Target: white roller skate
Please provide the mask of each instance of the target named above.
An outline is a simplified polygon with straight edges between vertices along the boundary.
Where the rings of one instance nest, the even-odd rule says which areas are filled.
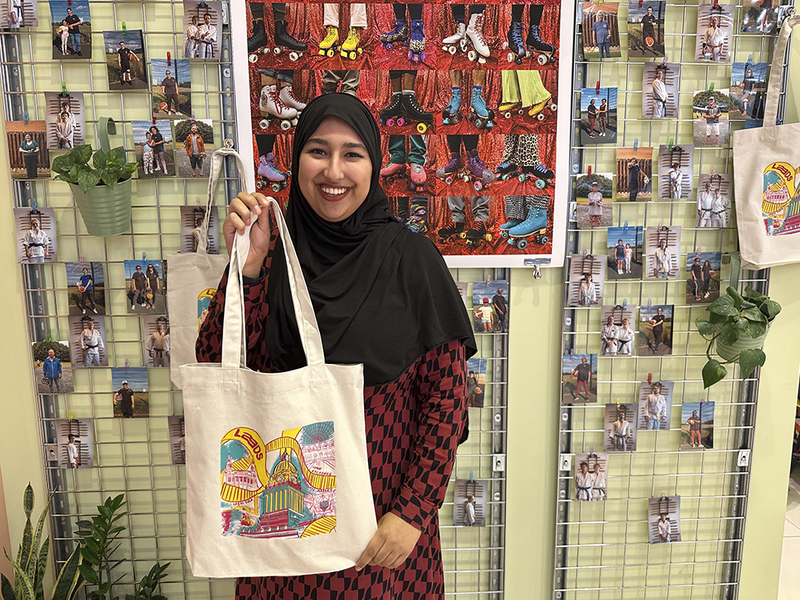
[[[261,91],[259,106],[261,114],[264,118],[259,123],[259,128],[264,129],[268,129],[274,117],[280,120],[280,128],[285,131],[296,125],[298,113],[297,109],[288,106],[281,98],[275,84],[264,85]]]
[[[467,43],[466,40],[466,27],[465,23],[458,23],[456,32],[442,40],[443,47],[443,51],[455,56],[460,47],[463,52],[466,48]]]
[[[306,107],[306,103],[301,102],[294,96],[292,86],[288,85],[280,88],[279,97],[285,105],[296,110],[298,118],[300,114]]]
[[[467,52],[468,58],[471,62],[476,61],[481,64],[485,64],[486,60],[490,55],[490,50],[484,39],[483,32],[484,12],[470,15],[469,24],[466,29],[466,38],[473,48]]]

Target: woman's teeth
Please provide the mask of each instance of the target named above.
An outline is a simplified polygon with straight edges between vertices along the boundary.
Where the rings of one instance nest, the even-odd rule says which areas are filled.
[[[349,188],[335,188],[324,186],[320,186],[321,191],[329,195],[340,195],[348,191]]]

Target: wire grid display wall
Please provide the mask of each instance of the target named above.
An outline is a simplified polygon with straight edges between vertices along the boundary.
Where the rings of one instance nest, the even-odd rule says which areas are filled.
[[[478,351],[474,358],[486,359],[486,378],[483,407],[469,408],[470,434],[466,442],[459,447],[445,502],[440,512],[440,529],[442,539],[446,597],[498,600],[504,597],[505,533],[506,517],[505,461],[507,445],[507,406],[508,332],[475,333]],[[453,515],[461,507],[455,506],[454,497],[456,480],[485,480],[488,484],[483,501],[485,525],[481,527],[465,527],[454,523]],[[508,300],[512,291],[508,288],[510,269],[451,269],[451,273],[462,286],[471,315],[477,306],[472,303],[472,286],[462,282],[483,282],[504,280],[505,295]],[[513,322],[514,316],[509,310],[507,324]]]
[[[689,173],[693,191],[686,200],[658,200],[655,169],[652,182],[653,200],[633,202],[621,199],[613,203],[613,227],[638,226],[661,226],[682,228],[677,274],[667,279],[644,279],[648,261],[643,258],[642,280],[605,278],[599,305],[647,308],[656,305],[673,305],[671,356],[633,349],[633,356],[601,356],[601,307],[578,307],[570,302],[576,284],[570,284],[571,265],[592,255],[605,266],[610,244],[605,229],[578,229],[576,219],[570,222],[564,290],[563,354],[597,354],[597,402],[581,404],[560,400],[559,466],[553,597],[560,600],[658,598],[701,600],[737,597],[750,464],[740,451],[751,449],[758,388],[758,370],[749,380],[741,380],[738,366],[728,365],[728,378],[704,391],[701,374],[707,346],[694,327],[695,318],[707,318],[706,304],[688,304],[686,261],[700,251],[728,253],[737,249],[734,211],[726,228],[696,228],[696,191],[699,174],[731,174],[732,154],[730,146],[694,148],[694,170]],[[698,5],[667,3],[665,45],[669,63],[681,63],[677,119],[642,119],[644,60],[627,59],[625,26],[627,3],[620,4],[622,58],[586,63],[577,49],[574,79],[572,177],[584,172],[616,173],[616,147],[653,147],[693,143],[692,101],[695,91],[730,88],[731,63],[700,63],[695,57]],[[605,418],[605,405],[633,404],[638,412],[640,390],[650,382],[671,382],[672,408],[668,431],[638,431],[634,451],[608,452],[606,502],[577,502],[575,488],[576,453],[604,452],[610,424]],[[613,145],[581,146],[580,88],[595,88],[618,87],[617,140]],[[684,402],[715,402],[713,449],[681,450],[681,409]],[[649,545],[648,499],[680,495],[680,540]],[[770,62],[775,36],[739,33],[744,10],[737,4],[732,49],[734,62]],[[749,285],[766,294],[769,271],[745,272],[739,286]],[[723,260],[720,286],[723,292],[732,273]],[[732,129],[742,129],[743,121],[731,121]],[[563,374],[562,388],[571,376]],[[640,419],[630,419],[634,428]]]
[[[161,592],[168,598],[231,598],[233,581],[194,578],[184,555],[186,487],[184,467],[174,465],[169,416],[182,414],[181,393],[170,384],[168,368],[148,368],[149,418],[123,419],[114,417],[112,378],[110,368],[73,369],[75,393],[37,396],[43,448],[64,445],[57,433],[57,419],[92,419],[93,468],[65,470],[43,453],[49,490],[57,490],[52,508],[51,536],[56,563],[61,566],[75,546],[76,522],[93,514],[106,497],[124,493],[128,512],[122,523],[126,528],[115,556],[126,560],[116,571],[122,578],[111,592],[124,595],[158,561],[172,563]],[[54,181],[14,182],[14,207],[54,208],[57,227],[58,262],[23,266],[31,342],[69,339],[69,304],[65,262],[103,263],[106,313],[93,318],[105,323],[108,366],[133,369],[148,364],[144,343],[148,333],[144,319],[129,313],[124,260],[160,261],[181,249],[181,207],[205,202],[206,179],[176,178],[134,179],[132,233],[104,239],[88,235],[66,183]],[[102,32],[122,29],[143,30],[145,66],[154,58],[182,58],[182,1],[91,1],[94,59],[57,62],[51,59],[53,37],[47,3],[39,3],[39,26],[2,34],[3,105],[6,121],[43,120],[47,111],[44,92],[61,92],[63,81],[69,93],[84,92],[87,143],[99,148],[97,124],[100,117],[113,117],[119,135],[111,138],[111,147],[122,145],[134,161],[132,120],[151,121],[152,92],[142,90],[121,92],[109,90]],[[481,357],[487,360],[485,407],[471,409],[471,435],[459,452],[452,477],[489,480],[484,528],[453,527],[453,482],[441,513],[446,588],[448,597],[502,598],[504,561],[507,333],[477,334]],[[220,26],[222,53],[220,61],[191,61],[193,117],[213,120],[215,148],[235,137],[229,30]],[[474,281],[508,279],[507,270],[460,269],[451,271],[457,280]],[[216,197],[219,213],[238,191],[234,174],[229,171],[224,198]]]

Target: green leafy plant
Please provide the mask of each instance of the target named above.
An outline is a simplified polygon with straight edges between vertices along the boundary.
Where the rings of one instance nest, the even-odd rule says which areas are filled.
[[[40,515],[34,531],[31,519],[35,501],[33,489],[29,483],[24,492],[23,505],[26,521],[23,531],[23,538],[15,561],[5,551],[5,557],[14,565],[15,581],[13,586],[5,575],[0,575],[0,591],[3,600],[43,600],[45,596],[44,589],[44,574],[46,569],[50,543],[49,536],[42,541],[43,528],[53,497],[52,493]],[[54,586],[48,597],[51,600],[70,600],[75,594],[80,582],[80,569],[83,558],[81,553],[77,547],[61,568]]]
[[[780,304],[748,286],[745,290],[744,295],[740,295],[734,288],[729,286],[726,290],[726,294],[722,295],[706,308],[710,315],[708,320],[698,318],[695,323],[699,333],[709,342],[706,352],[708,360],[702,371],[704,387],[708,388],[723,379],[728,374],[723,364],[740,363],[742,377],[749,377],[757,366],[763,366],[766,361],[766,355],[761,348],[745,348],[737,355],[724,362],[712,358],[711,353],[716,344],[730,345],[736,343],[743,335],[755,340],[766,335],[770,323],[775,319],[782,309]]]
[[[115,524],[127,514],[123,508],[125,504],[124,498],[122,494],[113,498],[108,497],[102,505],[97,506],[98,515],[94,516],[91,521],[85,520],[78,521],[78,535],[83,538],[80,550],[84,562],[80,566],[80,574],[86,582],[98,587],[87,594],[91,600],[106,600],[106,594],[112,597],[110,593],[112,588],[122,577],[112,580],[112,571],[124,561],[120,559],[116,560],[112,557],[120,545],[117,541],[120,534],[124,531],[126,527]]]
[[[156,594],[156,590],[160,584],[162,579],[166,578],[166,569],[169,567],[170,563],[163,565],[156,563],[151,569],[149,573],[146,575],[137,583],[134,595],[126,594],[125,600],[167,600],[163,595]]]
[[[92,149],[90,145],[82,145],[75,148],[66,154],[57,157],[53,160],[52,169],[57,174],[56,178],[78,186],[84,193],[88,193],[94,186],[105,185],[111,188],[118,184],[131,178],[138,167],[137,162],[127,163],[126,150],[122,147],[115,148],[106,153],[101,148],[92,154]],[[88,164],[91,159],[92,165]]]

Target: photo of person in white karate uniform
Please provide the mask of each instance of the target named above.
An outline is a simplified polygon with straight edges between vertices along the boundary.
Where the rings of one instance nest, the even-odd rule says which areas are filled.
[[[575,496],[576,500],[583,501],[589,501],[592,499],[593,479],[594,481],[593,474],[589,472],[589,466],[587,462],[580,462],[578,471],[575,476],[576,495]]]
[[[631,425],[627,418],[625,410],[619,410],[617,413],[617,419],[613,422],[609,432],[608,438],[611,440],[612,449],[618,451],[628,451],[628,438],[631,432]]]
[[[666,397],[661,393],[662,387],[660,383],[653,384],[651,393],[647,395],[644,403],[643,412],[643,416],[647,425],[647,430],[660,430],[662,422],[666,420],[667,412],[667,406]]]
[[[652,83],[653,103],[653,112],[652,116],[655,118],[667,118],[667,103],[669,99],[669,95],[667,87],[665,83],[665,68],[656,68],[656,76]]]
[[[669,543],[681,541],[680,522],[680,496],[667,496],[663,495],[660,497],[654,497],[649,499],[648,506],[648,520],[649,540],[650,544]]]
[[[597,291],[591,274],[585,274],[579,288],[579,304],[582,306],[590,306],[597,303]]]
[[[618,328],[614,323],[614,319],[612,315],[608,315],[606,322],[601,329],[601,338],[602,354],[614,356],[618,354]]]
[[[618,355],[630,356],[633,352],[633,342],[635,339],[635,331],[630,326],[630,322],[628,318],[623,318],[622,323],[617,329],[617,339],[618,349],[617,351]]]
[[[54,208],[14,208],[14,220],[18,244],[17,249],[17,259],[20,264],[34,264],[51,263],[56,261],[56,237]]]
[[[601,466],[600,462],[595,462],[592,473],[593,478],[592,483],[592,501],[604,501],[606,498],[606,478]]]
[[[48,247],[50,239],[45,232],[41,230],[40,220],[33,217],[30,221],[31,227],[27,232],[23,238],[23,246],[25,250],[26,262],[31,263],[44,263],[48,258]]]
[[[79,453],[78,447],[75,443],[76,439],[75,435],[70,433],[68,436],[67,451],[69,467],[72,468],[77,468],[80,466]]]
[[[84,351],[85,360],[84,367],[101,366],[100,354],[100,350],[104,349],[104,343],[100,331],[94,328],[94,321],[88,320],[85,327],[81,333],[79,339],[81,349]]]

